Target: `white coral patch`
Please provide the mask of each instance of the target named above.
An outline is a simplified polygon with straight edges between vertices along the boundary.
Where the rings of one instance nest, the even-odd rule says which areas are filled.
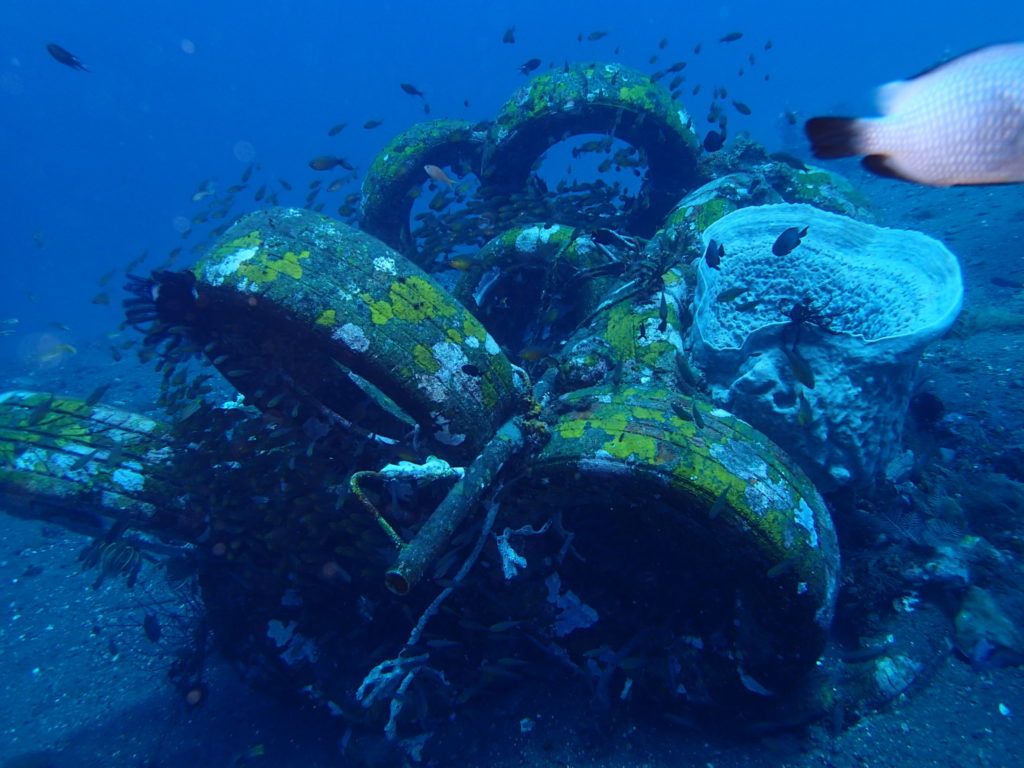
[[[149,450],[143,455],[147,464],[162,464],[170,461],[173,456],[174,452],[172,448],[168,446],[158,448]]]
[[[447,378],[459,374],[465,376],[461,370],[462,366],[468,363],[468,358],[460,345],[449,341],[436,342],[432,347],[433,356],[441,367],[437,375]]]
[[[804,499],[801,498],[795,510],[794,518],[796,523],[802,527],[807,531],[808,542],[811,547],[818,547],[818,537],[815,522],[814,512]]]
[[[211,264],[206,267],[204,273],[207,282],[213,285],[221,285],[230,276],[234,275],[242,264],[256,256],[259,251],[258,245],[245,248],[241,248],[216,264]]]
[[[370,342],[361,327],[352,323],[347,323],[335,329],[332,333],[332,338],[340,342],[353,351],[361,353],[366,351],[370,347]]]
[[[415,377],[418,387],[424,391],[428,399],[433,402],[444,402],[447,396],[447,388],[435,374],[420,374]]]
[[[434,438],[439,443],[452,446],[456,446],[462,444],[466,438],[466,434],[453,433],[450,429],[450,421],[438,412],[435,412],[430,415],[434,420],[438,428],[434,433]]]
[[[497,354],[501,351],[500,347],[494,338],[488,333],[485,340],[485,348],[488,353],[493,355]]]
[[[556,224],[549,227],[535,226],[523,230],[516,238],[515,245],[517,250],[523,253],[530,253],[537,249],[538,243],[545,244],[549,241],[550,237],[561,228]]]
[[[137,492],[143,489],[145,480],[144,476],[138,472],[123,468],[119,468],[112,473],[112,477],[113,481],[126,491]]]
[[[394,258],[385,256],[378,256],[373,259],[373,265],[376,270],[392,275],[396,275],[396,264]]]

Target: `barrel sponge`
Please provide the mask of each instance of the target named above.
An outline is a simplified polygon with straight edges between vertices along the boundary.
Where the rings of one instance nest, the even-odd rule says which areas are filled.
[[[703,234],[705,246],[713,239],[725,248],[718,270],[701,259],[694,301],[694,321],[690,339],[695,360],[704,371],[716,402],[757,427],[786,448],[824,489],[870,481],[891,457],[897,446],[916,365],[924,346],[947,330],[961,309],[963,286],[957,258],[940,242],[918,232],[883,228],[805,205],[781,204],[742,208],[716,221]],[[799,245],[786,255],[775,255],[772,248],[779,234],[792,227],[808,230]],[[803,309],[811,316],[796,323]]]

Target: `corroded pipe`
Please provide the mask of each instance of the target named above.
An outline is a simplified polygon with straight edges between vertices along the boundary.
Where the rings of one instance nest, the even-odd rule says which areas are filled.
[[[479,455],[467,468],[464,476],[458,481],[408,544],[402,547],[393,565],[385,574],[385,584],[394,594],[405,595],[419,581],[427,567],[439,556],[458,526],[479,503],[484,494],[492,491],[495,477],[507,461],[522,451],[526,445],[525,434],[513,418],[505,423],[487,444]]]

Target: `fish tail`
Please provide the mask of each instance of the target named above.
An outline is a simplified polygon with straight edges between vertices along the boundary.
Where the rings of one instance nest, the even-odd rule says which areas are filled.
[[[812,145],[812,153],[816,158],[831,159],[864,154],[861,150],[861,128],[859,119],[842,117],[816,117],[808,120],[805,125],[805,132]]]

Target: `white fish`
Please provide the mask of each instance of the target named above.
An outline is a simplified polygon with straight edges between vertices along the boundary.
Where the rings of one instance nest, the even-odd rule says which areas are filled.
[[[883,85],[878,94],[879,111],[885,116],[870,118],[815,117],[804,126],[816,157],[829,159],[864,154],[863,165],[873,173],[935,186],[1024,182],[1024,43],[1008,43],[981,48],[953,59],[908,80]]]

